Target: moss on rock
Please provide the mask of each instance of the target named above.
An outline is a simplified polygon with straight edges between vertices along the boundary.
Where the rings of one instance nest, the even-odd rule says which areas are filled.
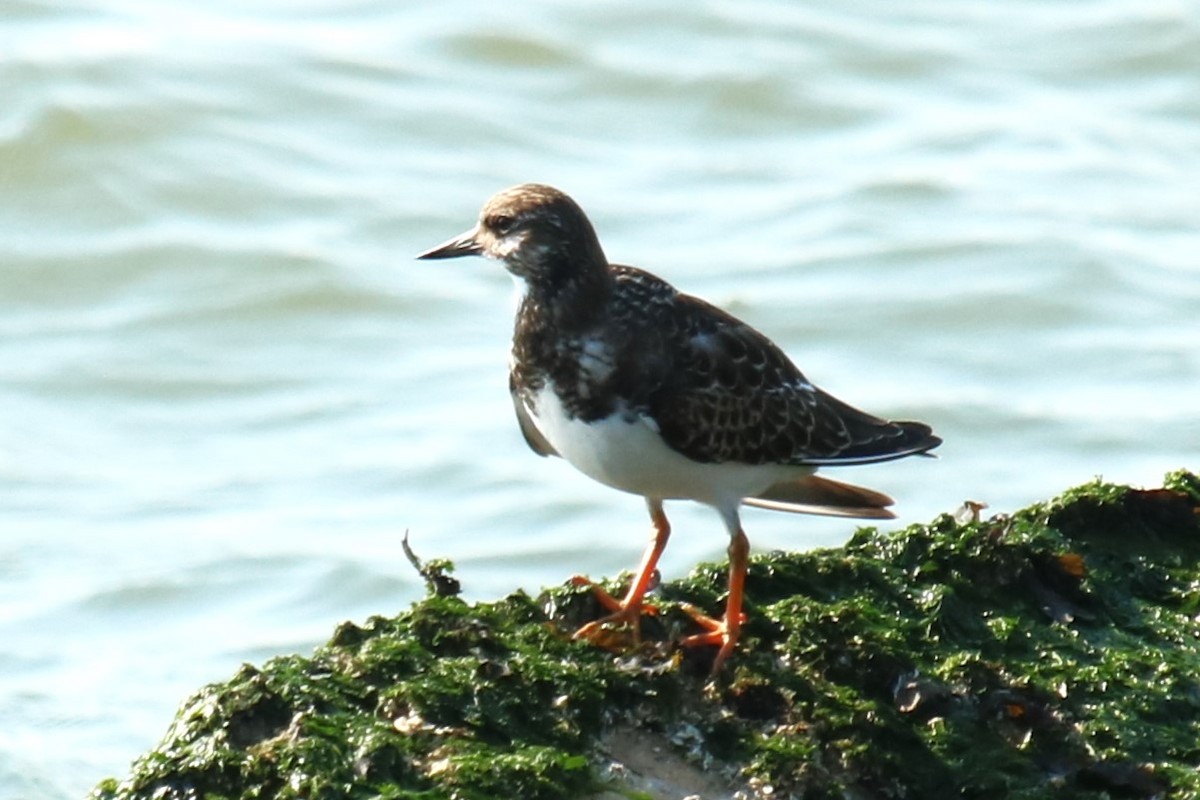
[[[227,682],[206,687],[185,703],[160,746],[137,761],[126,780],[105,780],[91,795],[98,800],[197,798],[550,798],[682,796],[927,797],[942,793],[971,798],[1198,796],[1200,782],[1200,478],[1182,470],[1167,476],[1163,489],[1145,490],[1094,482],[1017,513],[962,523],[949,515],[890,534],[861,528],[842,549],[755,555],[748,578],[747,621],[738,653],[717,682],[707,682],[708,652],[677,652],[670,643],[692,625],[680,602],[719,609],[726,569],[712,564],[658,590],[661,614],[646,621],[640,647],[615,634],[609,650],[571,640],[570,631],[598,613],[589,591],[571,585],[475,605],[435,593],[399,616],[344,624],[311,657],[287,656],[244,668]],[[651,776],[656,766],[692,765],[696,776]],[[658,754],[634,759],[629,742]]]

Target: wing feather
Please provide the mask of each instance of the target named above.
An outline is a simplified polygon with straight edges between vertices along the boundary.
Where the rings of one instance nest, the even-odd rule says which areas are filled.
[[[519,426],[524,439],[531,449],[537,454],[544,457],[559,455],[557,451],[536,426],[514,381],[510,375],[510,392]]]
[[[661,373],[648,402],[650,414],[659,421],[664,438],[671,447],[696,461],[811,465],[858,464],[889,460],[928,451],[942,442],[925,424],[889,421],[858,410],[814,386],[776,345],[749,325],[698,298],[676,293],[672,302],[657,305],[653,328],[643,331],[643,339],[658,355],[647,362],[659,364]]]
[[[892,519],[896,516],[887,508],[895,502],[889,496],[873,490],[813,475],[795,480],[777,483],[756,497],[746,498],[743,502],[747,505],[773,510],[800,513],[853,518],[878,519]]]

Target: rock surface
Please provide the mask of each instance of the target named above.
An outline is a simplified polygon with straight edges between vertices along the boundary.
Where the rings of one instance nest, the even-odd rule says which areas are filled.
[[[725,568],[712,564],[657,590],[658,616],[646,618],[640,647],[619,631],[601,646],[573,641],[569,633],[599,612],[589,591],[571,585],[472,606],[443,591],[454,582],[431,580],[431,595],[397,617],[345,623],[311,657],[289,656],[243,668],[227,682],[206,687],[184,703],[161,745],[135,762],[128,778],[105,780],[91,795],[97,800],[212,798],[436,798],[549,800],[562,798],[799,797],[1144,798],[1200,795],[1200,478],[1180,470],[1152,491],[1094,482],[1006,517],[946,516],[890,534],[861,528],[842,549],[755,555],[747,582],[749,618],[738,653],[716,682],[706,678],[711,651],[678,651],[670,644],[692,625],[679,602],[719,610]],[[425,575],[449,571],[444,561]]]

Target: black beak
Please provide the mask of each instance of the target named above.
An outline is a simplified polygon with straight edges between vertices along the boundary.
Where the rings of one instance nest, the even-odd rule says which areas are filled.
[[[415,258],[427,260],[445,259],[476,255],[482,254],[482,247],[476,239],[479,229],[476,227],[450,240],[419,254]]]

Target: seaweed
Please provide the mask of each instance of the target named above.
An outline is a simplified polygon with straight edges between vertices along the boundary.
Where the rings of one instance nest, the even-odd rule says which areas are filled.
[[[830,798],[873,797],[1143,798],[1200,796],[1200,478],[1183,470],[1168,474],[1162,489],[1142,490],[1095,481],[1013,514],[963,520],[949,514],[890,533],[863,527],[841,548],[753,556],[747,583],[747,621],[737,655],[714,681],[706,675],[712,653],[672,645],[692,624],[681,603],[718,608],[726,569],[713,563],[657,590],[658,615],[644,624],[643,642],[615,634],[603,647],[571,639],[573,629],[598,613],[591,591],[569,582],[534,598],[519,592],[496,602],[470,604],[430,583],[430,595],[399,616],[342,624],[311,657],[289,656],[242,668],[231,680],[206,687],[184,703],[160,745],[134,763],[128,778],[104,780],[91,794],[95,800],[292,797],[441,799],[713,796]]]

